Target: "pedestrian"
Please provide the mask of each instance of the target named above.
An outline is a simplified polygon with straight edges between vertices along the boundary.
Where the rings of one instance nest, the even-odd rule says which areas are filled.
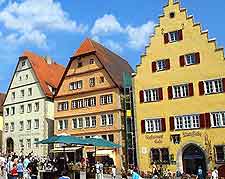
[[[29,156],[26,156],[23,162],[24,170],[24,179],[30,179],[30,174],[27,167],[28,167],[28,166],[30,162],[29,158],[27,157]]]
[[[112,167],[112,179],[115,179],[116,177],[116,166],[114,164]]]
[[[212,173],[212,179],[218,179],[218,171],[216,167],[214,167],[214,169]]]
[[[8,161],[6,165],[7,179],[11,179],[11,171],[13,167],[13,162],[11,156],[10,158],[9,156]]]
[[[100,174],[100,179],[103,179],[104,177],[104,167],[102,161],[100,164],[99,162]]]
[[[17,165],[18,179],[23,179],[23,174],[24,170],[22,161],[20,158],[19,161]]]
[[[13,164],[13,166],[11,170],[11,179],[17,179],[18,174],[17,171],[17,165],[15,164]]]
[[[204,179],[202,167],[200,165],[198,168],[197,175],[198,179]]]
[[[37,163],[36,161],[33,161],[29,163],[27,169],[28,167],[29,174],[30,172],[31,179],[37,179],[38,174]]]
[[[68,173],[64,171],[63,171],[59,178],[57,179],[70,179],[70,177],[68,177]]]
[[[95,165],[96,173],[96,179],[100,179],[100,165],[98,161],[97,162]]]

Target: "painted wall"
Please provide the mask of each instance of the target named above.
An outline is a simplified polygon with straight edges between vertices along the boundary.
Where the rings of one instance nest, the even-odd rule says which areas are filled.
[[[196,130],[193,132],[198,132],[202,135],[194,137],[184,137],[183,132],[191,132],[194,130],[183,131],[178,131],[170,132],[169,116],[180,115],[221,111],[225,111],[224,103],[225,99],[224,93],[211,95],[200,96],[199,91],[198,82],[202,80],[215,79],[225,77],[225,64],[223,52],[223,49],[218,49],[214,40],[208,40],[208,32],[203,32],[199,24],[195,24],[192,16],[188,17],[185,9],[181,10],[178,3],[173,4],[172,0],[170,0],[170,5],[164,7],[164,15],[160,16],[159,23],[155,28],[155,33],[151,39],[151,43],[146,48],[146,52],[141,58],[141,63],[137,67],[136,75],[133,79],[135,91],[136,121],[138,135],[137,136],[139,168],[143,171],[151,171],[150,148],[161,148],[165,147],[169,149],[170,154],[174,154],[177,164],[169,166],[167,167],[173,171],[177,170],[176,167],[180,167],[180,156],[183,152],[179,153],[185,144],[192,142],[202,147],[204,151],[213,153],[213,146],[219,144],[224,144],[224,138],[220,135],[225,132],[225,128],[213,128],[201,130]],[[167,87],[184,83],[193,83],[194,89],[194,96],[185,98],[169,100],[167,91]],[[159,118],[157,117],[166,119],[166,132],[152,133],[141,133],[141,120],[148,118]],[[146,103],[140,103],[139,96],[139,90],[158,88],[163,88],[163,100],[158,102]],[[182,67],[180,67],[179,60],[179,56],[195,52],[200,52],[200,64]],[[161,59],[167,59],[170,58],[170,70],[152,73],[152,62]],[[183,40],[172,43],[164,44],[164,33],[180,30],[181,28],[183,32]],[[173,144],[170,139],[170,134],[181,134],[181,144],[177,145]],[[212,160],[208,161],[208,167],[212,168],[215,164],[214,154],[212,156]],[[156,136],[162,136],[162,141],[158,144],[153,138]],[[175,18],[170,18],[170,12],[175,12]],[[209,145],[207,144],[206,139],[212,143]]]

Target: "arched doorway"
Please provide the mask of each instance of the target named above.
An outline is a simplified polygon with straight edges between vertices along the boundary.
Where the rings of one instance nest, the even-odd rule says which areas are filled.
[[[12,138],[8,138],[6,142],[6,149],[7,153],[14,152],[14,142]]]
[[[194,144],[189,144],[184,148],[182,157],[183,165],[183,170],[185,173],[192,174],[197,174],[198,168],[201,167],[205,176],[206,172],[206,158],[204,153],[200,147]]]

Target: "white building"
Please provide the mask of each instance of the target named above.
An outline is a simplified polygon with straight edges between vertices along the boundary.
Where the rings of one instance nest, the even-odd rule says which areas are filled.
[[[61,78],[64,72],[64,67],[53,62],[49,57],[43,58],[31,52],[26,51],[19,59],[17,66],[8,89],[4,105],[4,121],[3,144],[3,152],[14,152],[19,153],[23,152],[25,155],[33,151],[34,154],[41,156],[47,154],[48,150],[48,146],[38,145],[34,144],[36,141],[44,139],[53,134],[54,107],[53,96],[59,84]]]

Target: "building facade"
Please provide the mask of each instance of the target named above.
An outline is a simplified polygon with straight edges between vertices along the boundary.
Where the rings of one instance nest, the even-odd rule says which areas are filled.
[[[2,139],[3,125],[3,105],[5,97],[5,94],[4,93],[0,93],[0,149],[2,149]]]
[[[50,57],[43,58],[31,52],[26,51],[19,59],[17,66],[8,89],[4,105],[4,123],[3,146],[3,152],[13,152],[27,154],[32,152],[36,155],[42,156],[48,154],[48,146],[40,145],[40,146],[34,143],[38,141],[46,138],[49,136],[53,135],[54,103],[52,99],[64,71],[64,67],[55,63]]]
[[[63,77],[60,83],[59,89],[55,98],[55,124],[54,133],[57,135],[61,133],[65,133],[76,136],[89,137],[98,136],[122,145],[121,149],[108,149],[98,148],[97,155],[108,156],[113,159],[116,165],[120,168],[125,162],[125,142],[124,119],[124,114],[125,112],[122,104],[123,98],[122,80],[123,76],[123,72],[132,73],[132,69],[126,61],[117,55],[91,39],[86,39],[81,45],[71,59],[67,67]],[[93,156],[93,148],[91,149],[86,148],[87,156],[89,157]]]
[[[215,39],[208,39],[208,31],[203,31],[200,24],[195,23],[192,16],[188,16],[186,9],[180,7],[180,3],[169,0],[168,5],[164,6],[164,13],[159,18],[159,24],[155,26],[155,32],[151,39],[151,43],[146,48],[145,54],[141,56],[141,63],[137,66],[137,70],[133,80],[135,91],[135,98],[137,137],[138,164],[141,171],[151,171],[153,163],[160,165],[173,171],[179,170],[186,173],[196,173],[199,166],[203,168],[204,174],[209,168],[218,167],[221,175],[224,167],[225,161],[225,124],[225,64],[223,48],[217,48]]]

